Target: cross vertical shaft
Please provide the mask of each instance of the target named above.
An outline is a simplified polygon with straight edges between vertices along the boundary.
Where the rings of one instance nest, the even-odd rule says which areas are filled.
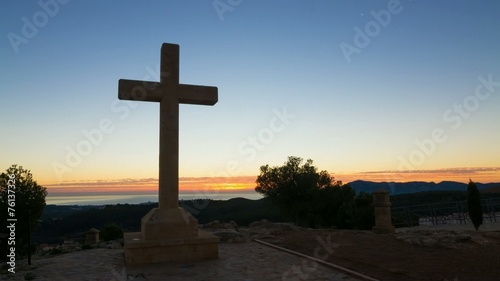
[[[179,161],[179,100],[178,96],[179,74],[179,45],[163,44],[161,50],[160,79],[160,84],[165,85],[166,90],[170,94],[164,95],[160,103],[160,134],[159,139],[160,143],[159,152],[159,208],[162,209],[178,208],[179,189],[178,185],[179,171],[178,165]]]

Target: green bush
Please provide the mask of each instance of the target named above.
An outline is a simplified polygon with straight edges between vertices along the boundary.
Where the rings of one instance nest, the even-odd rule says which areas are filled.
[[[481,197],[476,185],[471,179],[470,181],[467,188],[467,196],[468,210],[470,218],[476,230],[477,231],[479,227],[483,222],[483,215],[481,203]]]
[[[375,220],[374,209],[372,205],[373,201],[373,196],[367,193],[362,192],[355,197],[354,204],[354,223],[353,227],[357,229],[371,230],[375,224]]]
[[[123,231],[121,227],[120,228],[117,224],[111,223],[113,224],[106,225],[100,232],[100,239],[104,241],[105,241],[115,240],[123,238]]]
[[[286,216],[298,225],[309,227],[328,227],[335,226],[343,228],[352,226],[352,211],[355,194],[354,190],[348,185],[344,185],[341,181],[337,181],[325,170],[320,171],[313,165],[313,161],[309,159],[304,163],[301,157],[290,156],[283,166],[273,166],[265,165],[260,167],[260,173],[256,180],[257,186],[254,190],[267,198],[276,206],[281,209]]]

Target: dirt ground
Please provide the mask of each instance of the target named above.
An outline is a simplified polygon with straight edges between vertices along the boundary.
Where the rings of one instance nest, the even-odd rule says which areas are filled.
[[[375,234],[370,231],[340,230],[310,230],[303,230],[291,231],[280,233],[273,238],[262,240],[270,243],[311,256],[326,260],[334,264],[348,268],[380,280],[419,280],[459,281],[480,280],[500,280],[500,231],[477,232],[469,231],[440,230],[438,234],[431,232],[408,232],[382,235]],[[445,243],[438,239],[428,239],[422,236],[436,238],[432,235],[451,238],[452,243]],[[428,243],[428,241],[438,241],[435,243]]]

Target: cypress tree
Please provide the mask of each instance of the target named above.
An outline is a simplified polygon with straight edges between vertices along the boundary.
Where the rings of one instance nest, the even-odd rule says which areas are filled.
[[[483,222],[483,214],[481,205],[481,201],[480,194],[475,183],[471,180],[470,181],[467,188],[467,196],[468,210],[470,218],[476,230],[477,231],[479,227]]]

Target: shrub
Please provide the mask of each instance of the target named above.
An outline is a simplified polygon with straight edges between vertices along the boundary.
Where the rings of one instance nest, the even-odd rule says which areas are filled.
[[[113,224],[106,225],[100,232],[100,237],[103,241],[107,241],[120,239],[123,238],[123,231],[121,227],[120,228],[117,224],[111,223]]]
[[[477,231],[479,227],[483,222],[483,214],[481,205],[481,201],[480,194],[475,183],[471,180],[470,181],[467,188],[467,196],[468,210],[470,218],[476,230]]]

